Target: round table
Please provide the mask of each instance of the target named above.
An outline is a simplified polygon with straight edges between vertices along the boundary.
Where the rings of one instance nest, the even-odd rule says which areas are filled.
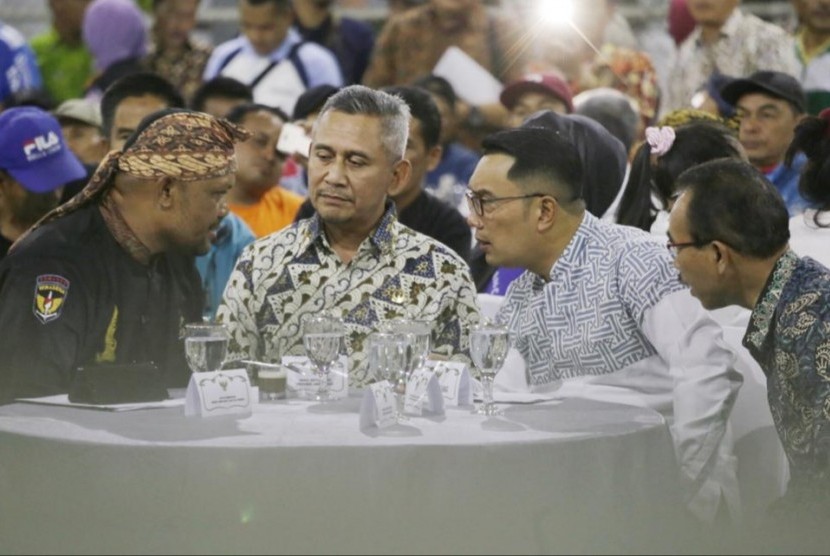
[[[467,553],[642,552],[671,547],[671,531],[680,513],[678,474],[670,436],[663,418],[653,410],[578,399],[505,405],[505,417],[489,418],[471,414],[469,408],[451,408],[441,417],[413,417],[405,424],[386,430],[359,428],[359,396],[324,405],[296,400],[257,405],[251,417],[186,418],[181,407],[119,413],[18,403],[0,407],[0,553]]]

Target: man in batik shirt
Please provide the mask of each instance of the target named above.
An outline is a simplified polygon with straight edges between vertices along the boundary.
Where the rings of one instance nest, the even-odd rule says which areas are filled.
[[[736,304],[753,311],[743,343],[767,375],[768,400],[775,425],[789,461],[791,478],[786,496],[778,503],[786,512],[801,507],[805,515],[830,517],[830,363],[830,271],[811,258],[799,258],[789,247],[788,213],[785,204],[773,186],[746,162],[720,159],[689,170],[678,178],[678,187],[685,190],[674,205],[670,218],[669,237],[678,252],[675,263],[683,280],[691,286],[692,292],[708,310]]]
[[[729,486],[736,476],[727,433],[727,421],[742,378],[732,367],[734,355],[724,345],[721,330],[676,278],[668,251],[645,232],[601,221],[586,210],[582,192],[583,167],[575,147],[554,130],[536,125],[491,134],[483,143],[485,153],[470,181],[468,220],[489,265],[525,268],[525,272],[511,283],[498,316],[506,321],[515,337],[515,346],[526,362],[526,375],[533,390],[557,390],[558,395],[602,400],[654,409],[666,417],[674,440],[686,506],[702,520],[713,521],[723,500],[734,508],[736,492]],[[502,371],[508,378],[511,368]]]
[[[249,246],[240,258],[231,277],[216,318],[231,328],[230,359],[254,358],[273,362],[285,355],[303,355],[302,322],[303,316],[331,310],[343,317],[349,332],[347,344],[352,385],[363,386],[372,380],[365,367],[364,341],[383,321],[406,316],[434,321],[434,351],[447,356],[462,356],[466,348],[469,322],[479,319],[474,286],[466,263],[453,250],[399,223],[386,192],[409,179],[410,162],[403,158],[408,134],[409,109],[401,98],[356,85],[343,89],[327,101],[314,127],[309,162],[309,196],[317,214]]]

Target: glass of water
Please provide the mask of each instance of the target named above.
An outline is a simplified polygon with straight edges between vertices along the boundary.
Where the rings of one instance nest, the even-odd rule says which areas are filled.
[[[192,372],[211,372],[219,370],[225,362],[230,336],[226,325],[218,323],[193,323],[185,325],[184,337],[185,341],[185,353],[188,364]]]
[[[475,409],[473,413],[490,416],[502,415],[502,411],[497,408],[493,400],[493,382],[496,375],[503,365],[510,345],[510,336],[507,325],[485,321],[472,327],[470,333],[470,352],[473,363],[479,372],[483,388],[483,403]]]
[[[309,359],[316,367],[320,383],[314,400],[322,402],[326,402],[332,399],[328,383],[331,367],[338,359],[343,346],[345,334],[345,326],[342,320],[329,315],[317,315],[309,314],[303,321],[303,341],[306,353]]]
[[[367,336],[367,358],[369,371],[378,379],[389,381],[396,398],[396,418],[398,422],[409,419],[403,414],[404,397],[406,386],[407,364],[415,358],[411,357],[412,336],[385,331],[379,331]]]
[[[411,336],[412,357],[410,357],[407,372],[408,376],[414,370],[424,367],[431,352],[432,342],[432,335],[434,326],[432,321],[413,318],[398,318],[387,322],[385,328],[387,331],[398,334],[406,334]]]

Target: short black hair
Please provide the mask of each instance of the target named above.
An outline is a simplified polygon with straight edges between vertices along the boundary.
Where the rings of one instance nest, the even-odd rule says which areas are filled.
[[[237,99],[249,103],[253,102],[253,92],[249,86],[235,79],[228,77],[218,76],[201,84],[194,94],[191,101],[190,106],[193,110],[200,111],[204,111],[207,100],[212,98]]]
[[[262,104],[252,103],[246,103],[235,107],[229,112],[225,119],[233,123],[240,124],[245,118],[249,114],[257,112],[266,112],[276,116],[284,122],[288,122],[289,118],[284,111],[278,108]]]
[[[183,97],[172,83],[159,75],[151,72],[138,72],[123,77],[113,82],[105,91],[102,97],[101,102],[102,129],[105,137],[110,137],[116,110],[124,99],[149,95],[155,96],[161,99],[171,108],[185,108],[185,103]]]
[[[485,137],[482,143],[484,155],[500,153],[512,156],[515,160],[506,177],[522,186],[521,181],[540,179],[551,184],[551,189],[564,190],[568,198],[561,199],[560,203],[565,204],[582,199],[582,182],[583,170],[581,160],[575,147],[554,130],[541,127],[521,127],[497,132]]]
[[[446,78],[433,74],[428,74],[414,81],[413,86],[424,89],[444,99],[453,110],[457,102],[457,95],[454,89]]]
[[[700,243],[719,240],[744,255],[756,258],[768,258],[780,251],[789,241],[789,215],[786,205],[777,189],[765,177],[761,172],[749,163],[742,160],[723,158],[694,166],[681,174],[677,179],[678,184],[689,198],[686,212],[688,228],[693,240]]]
[[[431,149],[439,144],[442,123],[440,113],[435,102],[427,91],[411,86],[392,86],[381,89],[385,92],[398,96],[404,100],[409,107],[411,116],[420,122],[422,138],[427,149]]]
[[[291,0],[243,0],[247,3],[256,6],[264,5],[269,3],[274,5],[279,11],[291,10],[293,9]]]

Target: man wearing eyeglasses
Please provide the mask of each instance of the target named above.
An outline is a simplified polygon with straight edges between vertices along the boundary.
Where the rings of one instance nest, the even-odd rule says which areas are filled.
[[[712,522],[725,496],[732,508],[728,483],[735,472],[726,423],[742,379],[732,367],[734,357],[722,341],[721,330],[678,280],[668,251],[645,232],[602,221],[586,211],[582,188],[582,164],[575,147],[549,128],[523,127],[494,134],[483,140],[484,154],[469,183],[470,224],[489,265],[525,268],[525,272],[511,284],[498,317],[505,319],[516,339],[515,346],[524,359],[531,390],[555,390],[563,396],[584,397],[653,408],[667,417],[675,443],[687,507],[700,519]]]
[[[743,342],[767,376],[768,399],[774,423],[788,459],[791,477],[785,497],[774,505],[775,515],[798,527],[815,525],[814,531],[826,543],[823,532],[830,517],[830,271],[811,258],[799,258],[789,247],[788,211],[784,201],[773,185],[750,165],[741,161],[717,160],[692,168],[680,176],[677,183],[683,192],[672,209],[669,226],[670,247],[676,252],[675,265],[694,296],[708,309],[737,305],[753,310]]]

